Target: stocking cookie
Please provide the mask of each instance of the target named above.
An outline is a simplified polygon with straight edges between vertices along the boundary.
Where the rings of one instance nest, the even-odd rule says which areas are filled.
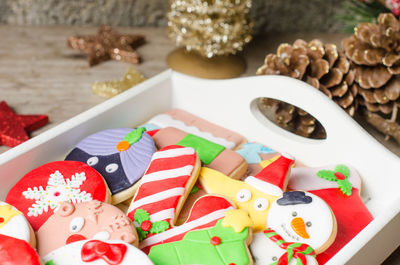
[[[200,183],[207,192],[220,194],[225,196],[232,200],[237,206],[239,208],[248,211],[254,223],[253,229],[256,232],[265,230],[265,223],[269,210],[271,204],[282,195],[283,191],[286,189],[287,181],[291,166],[294,160],[287,157],[281,156],[261,171],[261,172],[255,176],[251,176],[242,181],[232,179],[218,171],[203,167],[200,173]]]
[[[13,265],[40,265],[42,264],[38,255],[34,249],[24,240],[23,240],[5,235],[0,234],[0,264]]]
[[[315,252],[309,245],[302,243],[287,242],[277,233],[273,229],[268,229],[263,232],[255,233],[250,248],[254,261],[254,265],[318,265]]]
[[[36,247],[36,239],[33,230],[23,214],[14,207],[4,202],[0,201],[0,235],[5,235],[23,240],[29,243],[32,247]]]
[[[332,244],[335,239],[337,231],[337,226],[335,217],[332,211],[326,203],[319,197],[311,193],[300,191],[291,191],[284,193],[282,197],[275,201],[271,206],[267,219],[267,226],[275,230],[285,241],[294,242],[299,242],[304,243],[312,247],[316,253],[321,253],[327,249]]]
[[[108,188],[104,180],[98,172],[89,166],[81,162],[71,161],[58,161],[45,164],[31,171],[24,176],[14,186],[7,195],[6,202],[14,206],[23,213],[36,232],[40,227],[53,213],[57,211],[62,203],[66,201],[74,204],[94,200],[109,202],[111,198]]]
[[[136,247],[119,240],[110,240],[106,241],[96,240],[84,240],[76,242],[64,246],[49,253],[43,259],[46,265],[92,265],[153,265],[153,264],[146,254],[136,248]]]
[[[253,264],[247,245],[251,242],[251,230],[249,227],[252,223],[246,211],[240,210],[230,210],[226,212],[226,217],[218,221],[214,227],[189,232],[179,241],[154,246],[149,253],[149,258],[153,261],[155,265],[176,265],[191,264],[214,265],[224,265],[228,264],[245,265]]]
[[[193,134],[189,134],[179,129],[172,127],[168,127],[159,130],[152,135],[156,145],[159,149],[169,145],[174,144],[182,146],[191,147],[195,149],[198,155],[205,166],[219,171],[233,178],[237,179],[241,177],[245,174],[247,168],[247,164],[243,157],[234,151],[226,148],[224,146],[217,144]]]
[[[337,236],[333,244],[325,251],[317,256],[317,259],[320,264],[324,264],[373,220],[373,217],[364,204],[360,196],[361,184],[361,178],[354,168],[347,165],[333,165],[319,168],[293,168],[288,187],[291,189],[305,190],[316,195],[325,201],[333,211],[337,221]]]
[[[212,142],[223,146],[228,149],[234,149],[240,145],[245,142],[245,138],[237,133],[217,125],[210,122],[185,111],[180,109],[173,109],[165,113],[157,115],[151,119],[148,123],[155,125],[162,128],[169,127],[173,127],[190,134],[192,134],[205,139]]]
[[[136,189],[138,181],[143,175],[151,160],[152,155],[155,151],[154,143],[151,137],[145,133],[145,129],[142,127],[137,129],[122,128],[118,129],[109,129],[90,135],[77,144],[75,148],[67,155],[66,160],[70,160],[84,162],[98,171],[105,179],[112,194],[112,203],[117,204],[133,196]]]
[[[120,210],[116,207],[112,205],[94,200],[89,202],[81,203],[75,205],[67,202],[62,203],[59,210],[44,223],[36,233],[38,242],[38,251],[41,257],[56,249],[72,242],[88,239],[109,240],[121,240],[127,243],[138,245],[138,239],[136,230],[130,219]]]

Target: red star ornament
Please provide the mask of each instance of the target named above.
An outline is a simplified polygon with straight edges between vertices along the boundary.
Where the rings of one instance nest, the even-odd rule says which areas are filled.
[[[20,144],[29,139],[28,134],[29,133],[47,124],[49,120],[47,115],[23,115],[15,114],[5,101],[0,101],[0,145],[5,145],[10,147],[14,147]]]

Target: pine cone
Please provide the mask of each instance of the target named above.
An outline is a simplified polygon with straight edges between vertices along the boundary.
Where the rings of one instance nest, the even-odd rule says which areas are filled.
[[[279,46],[276,54],[267,54],[264,65],[257,70],[257,74],[274,74],[283,75],[302,80],[320,90],[342,107],[349,115],[353,116],[357,107],[355,96],[357,92],[353,84],[355,76],[355,71],[350,70],[350,63],[344,54],[338,52],[337,47],[333,44],[324,44],[319,40],[313,40],[308,43],[304,40],[298,39],[292,45],[284,43]],[[303,136],[313,138],[325,138],[326,136],[322,126],[309,114],[303,110],[286,103],[270,99],[263,99],[259,102],[262,112],[283,127]]]
[[[357,101],[363,106],[360,112],[368,122],[380,131],[400,142],[399,140],[398,133],[394,132],[395,124],[399,124],[397,116],[397,108],[400,101],[400,22],[393,14],[389,13],[379,14],[378,20],[378,24],[368,23],[360,23],[356,29],[354,35],[342,41],[342,47],[347,57],[352,63],[351,68],[355,70],[354,83],[355,90],[358,91]],[[388,124],[390,124],[390,131]]]

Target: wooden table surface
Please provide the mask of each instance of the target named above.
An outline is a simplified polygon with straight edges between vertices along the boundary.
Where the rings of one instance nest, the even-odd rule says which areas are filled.
[[[34,132],[32,136],[39,134],[84,111],[106,100],[91,93],[91,84],[96,81],[115,80],[121,78],[126,70],[131,65],[121,62],[109,61],[93,67],[89,67],[85,55],[78,51],[69,49],[66,44],[67,37],[77,34],[94,34],[98,29],[94,27],[76,27],[56,26],[50,27],[10,26],[2,25],[0,29],[0,100],[6,100],[11,107],[19,114],[48,114],[50,119],[50,124]],[[141,55],[144,62],[134,67],[149,78],[168,68],[165,62],[166,55],[176,47],[167,37],[163,28],[116,28],[122,33],[140,33],[145,35],[148,43],[137,49]],[[245,76],[254,75],[257,68],[262,64],[266,53],[275,52],[278,45],[283,42],[292,43],[295,39],[300,38],[307,40],[318,38],[326,42],[334,43],[340,46],[340,40],[347,35],[341,34],[307,33],[298,33],[294,34],[273,34],[257,37],[247,46],[243,53],[248,65]],[[384,141],[383,137],[367,126],[362,125],[373,135],[394,153],[400,156],[400,146],[392,141]],[[399,249],[385,261],[384,265],[400,264],[400,251]],[[7,151],[8,147],[0,146],[0,153]]]

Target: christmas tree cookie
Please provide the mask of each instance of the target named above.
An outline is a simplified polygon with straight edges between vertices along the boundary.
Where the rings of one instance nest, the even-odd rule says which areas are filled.
[[[35,231],[39,229],[53,213],[57,212],[63,202],[69,202],[73,204],[95,200],[106,202],[111,200],[110,192],[102,176],[95,170],[91,167],[81,162],[71,161],[58,161],[45,164],[29,172],[18,181],[8,193],[6,198],[6,202],[14,206],[23,213]]]
[[[48,219],[40,228],[36,233],[38,242],[38,251],[41,257],[58,248],[76,241],[89,239],[106,240],[120,240],[138,246],[138,238],[135,227],[129,218],[120,210],[116,206],[98,201],[93,200],[89,202],[74,204],[66,202],[62,203],[59,210]]]
[[[200,182],[204,189],[209,193],[216,193],[227,197],[235,203],[238,208],[246,210],[250,215],[254,223],[253,231],[258,232],[265,230],[266,220],[271,204],[281,196],[286,188],[289,173],[294,160],[288,157],[281,156],[266,167],[257,175],[248,177],[243,181],[236,180],[232,179],[218,171],[203,167],[200,173]]]
[[[135,247],[120,240],[83,240],[69,244],[55,250],[46,255],[43,259],[46,265],[153,265],[153,264],[146,254]]]
[[[32,228],[23,214],[14,207],[4,202],[0,201],[0,235],[5,235],[23,240],[29,243],[32,247],[36,247],[36,238]]]
[[[112,194],[112,204],[117,204],[133,196],[138,186],[138,181],[143,175],[150,162],[155,149],[154,142],[150,136],[146,133],[144,126],[136,129],[125,128],[111,129],[98,132],[87,137],[78,143],[74,149],[68,154],[65,160],[70,160],[83,162],[94,168],[104,177]]]
[[[337,221],[337,236],[333,244],[327,250],[322,253],[317,255],[317,259],[320,264],[324,264],[365,227],[373,220],[373,217],[364,204],[360,196],[361,186],[361,178],[355,169],[348,165],[339,165],[341,164],[315,168],[293,168],[288,187],[289,189],[298,190],[304,190],[316,195],[325,201],[333,211]]]
[[[228,215],[223,219],[218,221],[215,226],[211,228],[193,231],[187,233],[182,240],[170,243],[154,246],[148,255],[155,265],[172,265],[191,264],[214,265],[225,265],[229,264],[242,265],[246,265],[253,264],[252,259],[247,246],[251,241],[251,227],[252,222],[247,213],[242,210],[231,210],[225,213]]]

